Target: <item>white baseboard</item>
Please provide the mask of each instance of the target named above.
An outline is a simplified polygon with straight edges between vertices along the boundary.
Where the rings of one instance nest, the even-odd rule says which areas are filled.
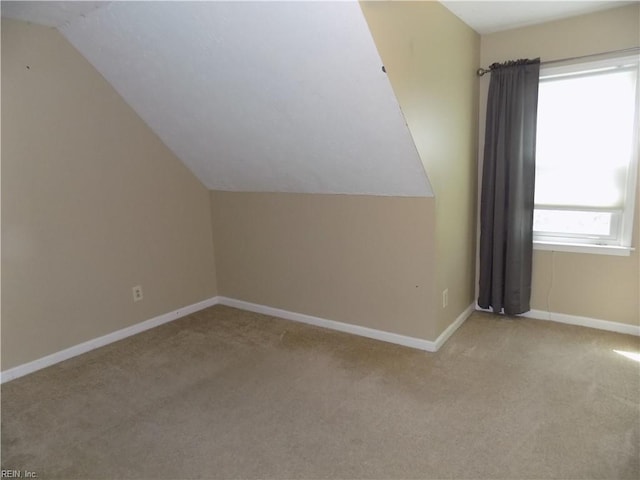
[[[453,334],[466,320],[475,310],[475,306],[472,302],[456,319],[456,320],[439,335],[435,342],[436,346],[436,351],[440,349],[444,344]]]
[[[640,336],[640,326],[632,325],[592,318],[539,310],[531,310],[519,316],[527,318],[539,320],[549,321],[579,326],[614,332],[638,336]],[[493,313],[492,310],[479,307],[476,303],[476,310],[486,312]]]
[[[218,303],[218,297],[214,297],[153,318],[142,322],[85,342],[16,367],[0,372],[0,383],[4,383],[79,355],[139,333],[169,322],[214,305]]]
[[[422,339],[316,317],[229,298],[217,296],[153,318],[131,326],[82,343],[24,364],[0,372],[0,383],[4,383],[98,348],[172,321],[211,306],[219,304],[299,322],[366,337],[435,353],[446,341],[463,323],[473,311],[474,305],[469,306],[434,342]]]
[[[219,297],[220,304],[240,309],[321,327],[378,340],[401,345],[430,352],[436,352],[446,341],[462,324],[474,310],[474,304],[470,305],[436,340],[432,341],[398,334],[342,322],[335,321],[257,304],[225,297]]]
[[[603,330],[631,335],[640,336],[640,326],[620,323],[604,320],[565,314],[538,310],[531,310],[521,315],[527,318],[549,321]]]

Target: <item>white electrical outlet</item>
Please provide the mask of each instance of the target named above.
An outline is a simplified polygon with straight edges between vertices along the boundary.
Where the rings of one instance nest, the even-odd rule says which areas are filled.
[[[132,290],[133,292],[133,301],[135,302],[139,301],[143,299],[143,294],[142,287],[138,285],[139,286],[134,286]]]
[[[442,307],[445,308],[448,306],[448,289],[444,289],[442,293]]]

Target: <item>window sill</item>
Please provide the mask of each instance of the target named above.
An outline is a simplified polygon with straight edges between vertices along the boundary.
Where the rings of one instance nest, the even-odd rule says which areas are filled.
[[[626,247],[602,245],[574,244],[533,241],[533,246],[534,250],[580,253],[621,256],[629,256],[634,249],[631,247]]]

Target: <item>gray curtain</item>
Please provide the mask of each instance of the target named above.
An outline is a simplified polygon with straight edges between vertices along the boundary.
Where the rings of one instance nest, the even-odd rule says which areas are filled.
[[[481,222],[479,292],[478,305],[498,313],[519,314],[530,310],[532,253],[537,105],[540,62],[536,60],[522,60],[492,65],[487,108],[480,218]]]

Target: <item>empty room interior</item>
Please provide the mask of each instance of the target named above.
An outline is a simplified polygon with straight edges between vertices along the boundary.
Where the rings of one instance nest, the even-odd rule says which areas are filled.
[[[640,479],[640,285],[638,165],[640,2],[345,1],[111,2],[1,2],[1,190],[2,194],[1,359],[1,463],[2,477],[80,479],[134,478],[413,479]]]

